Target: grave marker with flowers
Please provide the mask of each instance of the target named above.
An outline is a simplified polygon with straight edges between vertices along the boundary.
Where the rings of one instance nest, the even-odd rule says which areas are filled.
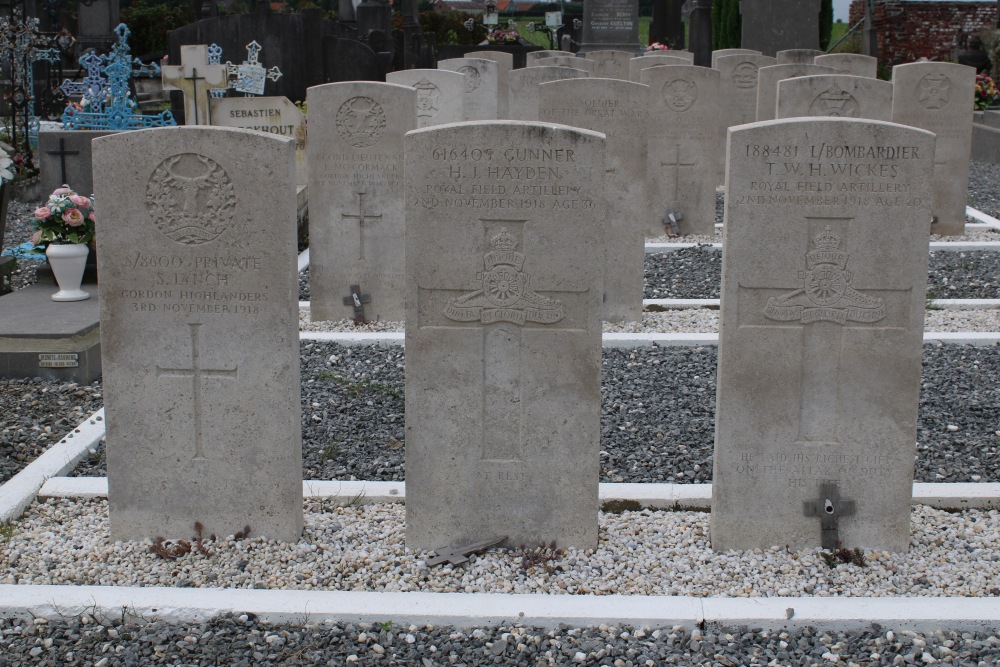
[[[90,294],[80,288],[91,244],[94,240],[96,219],[92,199],[78,194],[66,185],[55,190],[49,197],[46,204],[36,209],[32,225],[35,231],[30,240],[35,246],[34,253],[46,255],[60,290],[50,298],[54,301],[77,301],[89,299]]]

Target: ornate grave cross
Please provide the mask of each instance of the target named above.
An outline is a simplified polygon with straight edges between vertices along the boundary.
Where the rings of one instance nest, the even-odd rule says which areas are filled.
[[[342,303],[346,306],[353,306],[354,320],[359,323],[363,323],[367,321],[365,317],[364,308],[364,304],[371,303],[371,296],[368,294],[362,294],[360,286],[356,284],[350,286],[350,295],[343,297]]]
[[[87,73],[83,80],[78,82],[68,79],[64,80],[60,87],[61,92],[68,97],[73,96],[82,96],[83,100],[87,102],[88,111],[95,113],[103,111],[105,100],[109,91],[108,80],[102,73],[105,57],[91,51],[80,57],[79,62],[86,69]]]
[[[661,168],[668,167],[672,167],[672,177],[673,189],[672,198],[663,219],[665,225],[669,225],[671,233],[675,235],[680,233],[678,222],[683,219],[683,215],[678,209],[680,172],[680,168],[688,168],[696,166],[696,162],[687,163],[683,162],[681,155],[681,147],[680,143],[675,143],[674,148],[675,155],[672,161],[660,161]]]
[[[823,482],[820,486],[819,500],[803,502],[804,517],[819,517],[821,526],[821,547],[826,550],[833,551],[840,548],[839,529],[838,525],[840,517],[847,517],[855,514],[855,502],[851,500],[841,500],[836,482]]]
[[[212,65],[218,65],[222,64],[221,58],[223,50],[220,45],[212,43],[214,44],[209,45],[207,50],[208,58],[208,63]],[[220,99],[226,97],[226,89],[212,89],[210,92],[211,98]]]
[[[95,86],[89,109],[81,112],[68,105],[61,118],[64,129],[119,130],[172,126],[177,124],[169,110],[156,115],[144,115],[137,113],[137,106],[129,91],[129,80],[133,74],[158,71],[158,65],[145,66],[137,59],[132,59],[128,39],[130,31],[125,24],[119,24],[115,30],[117,40],[110,54],[94,57],[104,63],[101,71],[104,76],[104,87],[97,90],[101,77],[91,75],[88,65],[88,76],[83,82]],[[62,85],[72,84],[69,80]]]
[[[382,214],[370,214],[366,213],[365,200],[366,191],[357,192],[359,200],[359,211],[357,215],[341,213],[341,222],[348,220],[356,220],[359,225],[359,255],[358,260],[365,260],[365,227],[368,222],[380,221],[383,217]]]
[[[427,299],[427,310],[439,310],[442,320],[429,319],[421,328],[465,328],[478,325],[482,327],[483,363],[483,397],[482,432],[479,440],[481,461],[512,463],[523,462],[524,440],[522,390],[522,332],[527,327],[542,327],[550,333],[580,332],[579,328],[550,326],[566,317],[564,304],[552,296],[563,295],[572,300],[586,294],[587,290],[538,293],[528,287],[535,287],[529,274],[523,271],[527,256],[516,249],[522,244],[524,220],[482,219],[488,246],[482,258],[483,270],[476,273],[476,289],[470,292],[420,286],[419,300]],[[444,301],[441,293],[458,292],[457,296]]]
[[[463,564],[469,560],[468,556],[485,550],[502,542],[507,539],[507,535],[488,539],[483,541],[456,547],[448,547],[434,550],[436,555],[425,560],[425,564],[429,566],[435,566],[449,561],[453,565]]]
[[[201,364],[200,335],[201,323],[189,323],[192,349],[192,362],[189,368],[163,368],[157,364],[156,371],[157,378],[166,377],[176,377],[191,378],[193,386],[192,402],[193,406],[192,410],[195,452],[193,460],[208,460],[203,451],[203,384],[206,378],[219,378],[231,380],[238,380],[238,365],[231,369],[213,369],[203,368]]]
[[[66,155],[78,155],[80,151],[76,150],[70,151],[65,149],[65,139],[60,136],[59,143],[59,151],[47,151],[46,154],[59,156],[61,173],[60,182],[64,184],[68,184],[66,165]]]
[[[208,64],[208,48],[204,45],[182,45],[181,50],[181,65],[162,67],[163,90],[181,90],[184,96],[185,112],[185,121],[187,125],[210,124],[210,110],[207,92],[213,89],[226,88],[226,66]]]
[[[267,70],[259,63],[259,56],[262,46],[253,40],[246,48],[248,55],[246,60],[241,64],[237,65],[227,62],[226,64],[229,83],[228,87],[243,93],[247,96],[264,94],[266,79],[276,82],[283,74],[276,65]]]
[[[799,327],[802,336],[801,395],[798,443],[838,444],[839,384],[844,333],[858,328],[888,331],[905,327],[909,310],[908,290],[879,289],[862,292],[852,286],[853,273],[847,267],[851,256],[840,249],[841,236],[834,232],[835,225],[845,235],[852,217],[813,217],[805,216],[806,221],[824,225],[812,239],[812,249],[805,254],[805,270],[798,271],[799,284],[785,288],[758,288],[740,285],[737,308],[740,314],[739,327],[786,329],[790,326]],[[763,308],[757,295],[760,291],[767,297]],[[893,299],[888,305],[883,297],[876,294]]]

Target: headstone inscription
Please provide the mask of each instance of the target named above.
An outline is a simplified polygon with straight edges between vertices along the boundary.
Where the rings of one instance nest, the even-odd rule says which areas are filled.
[[[250,129],[295,139],[296,155],[296,183],[304,186],[307,182],[306,149],[306,117],[291,101],[284,97],[234,97],[210,99],[212,124],[217,126]]]
[[[466,54],[466,58],[470,58],[491,60],[497,64],[498,93],[497,104],[497,118],[502,119],[508,118],[509,75],[513,68],[513,54],[497,51],[475,51]]]
[[[778,81],[804,76],[824,74],[839,74],[837,69],[807,64],[780,64],[760,68],[758,72],[756,121],[774,120]]]
[[[414,69],[391,72],[386,75],[386,83],[410,86],[417,91],[417,109],[418,127],[422,127],[463,121],[465,117],[465,100],[466,80],[464,74],[445,70]]]
[[[733,48],[728,49],[723,49],[712,51],[711,67],[716,69],[719,58],[731,55],[763,55],[760,51],[751,49]],[[776,61],[771,64],[777,64]]]
[[[588,52],[586,58],[594,62],[593,76],[604,78],[611,78],[629,80],[629,62],[634,54],[625,51],[613,50],[601,50]]]
[[[119,133],[93,140],[95,194],[102,207],[97,232],[104,390],[107,414],[107,456],[111,534],[113,540],[138,540],[157,535],[188,536],[198,521],[206,534],[231,535],[250,525],[254,534],[284,541],[298,541],[303,527],[299,384],[294,146],[291,140],[238,129],[177,127]]]
[[[773,56],[780,50],[819,50],[819,19],[821,0],[740,0],[741,24],[741,44],[744,48],[760,50],[765,55]]]
[[[878,59],[873,57],[859,54],[836,53],[817,56],[815,64],[837,68],[844,74],[873,78],[877,78],[877,71]]]
[[[648,55],[634,58],[629,61],[629,80],[635,82],[640,82],[640,73],[643,69],[659,65],[676,65],[683,66],[692,64],[687,59],[678,57],[673,55]]]
[[[757,112],[757,91],[760,68],[775,65],[775,58],[767,56],[738,54],[719,58],[716,63],[716,67],[720,72],[720,98],[723,127],[730,127],[755,121]]]
[[[494,120],[498,118],[498,96],[499,86],[498,65],[495,61],[486,59],[457,58],[438,61],[439,69],[454,71],[465,75],[465,99],[464,104],[465,120]]]
[[[836,528],[842,547],[904,552],[908,548],[928,254],[928,223],[934,149],[933,134],[914,128],[869,120],[798,118],[760,123],[730,130],[723,250],[723,273],[711,530],[715,550],[764,548],[782,544],[794,549],[814,548]]]
[[[538,88],[540,83],[566,79],[585,78],[589,77],[589,73],[584,70],[562,67],[526,67],[511,72],[509,79],[509,115],[511,119],[533,121],[538,120]]]
[[[869,119],[887,121],[891,120],[893,86],[891,82],[865,77],[845,75],[818,75],[785,80],[778,83],[777,118],[785,118],[803,116],[821,116]]]
[[[719,71],[708,68],[692,66],[665,66],[642,70],[642,82],[650,86],[650,115],[648,138],[647,174],[648,212],[644,215],[646,235],[652,237],[668,234],[695,234],[713,236],[715,232],[716,185],[722,182],[725,156],[721,151],[724,134],[719,111]],[[671,214],[676,222],[676,230],[671,223]]]
[[[893,88],[892,121],[928,130],[936,134],[933,222],[930,233],[945,235],[963,235],[965,227],[965,209],[968,198],[968,176],[972,145],[972,115],[967,102],[974,98],[976,69],[967,66],[947,63],[919,62],[893,67]]]
[[[786,49],[776,52],[777,65],[794,64],[813,64],[816,57],[824,55],[826,52],[816,49]]]
[[[308,146],[311,316],[316,322],[355,318],[352,284],[371,299],[364,306],[365,319],[399,321],[404,318],[404,198],[402,178],[403,134],[417,127],[416,93],[411,87],[373,82],[345,82],[308,88],[307,101],[310,109],[327,111],[311,116]],[[344,296],[353,297],[345,305]]]
[[[548,123],[480,122],[414,131],[405,137],[407,206],[406,236],[407,464],[406,541],[408,548],[425,549],[479,542],[497,535],[508,535],[508,544],[588,548],[597,546],[600,395],[603,201],[589,193],[602,192],[605,160],[602,134]]]
[[[584,13],[580,51],[581,55],[593,50],[611,49],[635,52],[640,48],[639,39],[639,0],[588,0],[584,5]]]
[[[209,91],[215,89],[224,89],[228,86],[226,65],[208,64],[208,45],[182,45],[181,50],[181,65],[171,66],[163,66],[161,70],[163,90],[181,90],[184,96],[185,125],[211,125],[209,101]]]
[[[607,202],[604,248],[605,273],[603,319],[612,322],[642,321],[643,267],[645,255],[645,230],[644,219],[647,215],[645,176],[649,114],[649,86],[615,79],[587,78],[544,83],[539,86],[539,120],[588,129],[603,133],[606,137],[606,155],[605,195]]]
[[[587,58],[572,56],[551,56],[543,58],[536,58],[529,66],[533,67],[542,66],[559,66],[585,70],[592,75],[595,67],[595,63]]]

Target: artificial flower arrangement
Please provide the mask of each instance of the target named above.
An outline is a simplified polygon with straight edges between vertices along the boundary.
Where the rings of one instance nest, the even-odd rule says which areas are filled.
[[[974,107],[977,110],[984,110],[1000,101],[1000,92],[992,78],[984,74],[977,74],[976,79]]]
[[[505,45],[515,45],[520,43],[520,36],[517,30],[501,30],[497,29],[490,32],[487,37],[488,44]]]
[[[659,42],[655,42],[648,45],[645,52],[663,51],[670,50],[668,45]]]
[[[64,184],[49,196],[47,204],[34,210],[32,227],[36,230],[31,238],[31,242],[35,245],[34,253],[43,255],[48,245],[53,243],[90,244],[95,236],[95,225],[96,219],[92,199],[78,194]]]

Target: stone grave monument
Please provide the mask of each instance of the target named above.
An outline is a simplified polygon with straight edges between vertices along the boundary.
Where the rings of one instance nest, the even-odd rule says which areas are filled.
[[[294,139],[296,150],[296,183],[301,186],[307,184],[306,147],[306,117],[287,97],[230,97],[210,99],[212,124],[216,126],[251,129]]]
[[[740,6],[742,33],[741,42],[743,48],[760,50],[765,55],[773,56],[780,50],[806,50],[817,51],[819,47],[819,19],[821,0],[741,0]]]
[[[91,154],[91,141],[95,138],[115,133],[114,131],[78,130],[39,131],[39,147],[36,153],[39,159],[40,170],[41,192],[46,196],[63,184],[67,184],[78,193],[90,195],[93,191],[93,180]]]
[[[816,57],[824,55],[826,52],[816,49],[784,49],[776,53],[777,65],[796,64],[813,64]]]
[[[647,68],[660,65],[681,65],[679,66],[691,65],[690,60],[674,55],[658,55],[649,55],[632,58],[629,62],[629,80],[636,82],[640,82],[640,75],[641,71]]]
[[[401,321],[404,317],[404,201],[402,165],[404,133],[416,128],[416,93],[411,87],[377,82],[345,82],[312,87],[306,92],[311,119],[308,145],[311,317],[316,321],[349,319]]]
[[[108,495],[112,540],[140,540],[157,536],[190,537],[199,521],[205,534],[232,535],[249,525],[255,535],[294,543],[303,530],[303,516],[296,252],[296,215],[293,141],[240,129],[177,127],[117,133],[93,141],[95,192],[101,208],[97,233],[101,312],[101,340],[107,432]]]
[[[682,12],[687,24],[688,40],[688,47],[694,55],[693,65],[708,67],[712,65],[712,20],[711,16],[712,0],[685,0],[682,8]]]
[[[509,79],[509,115],[512,120],[538,120],[538,88],[540,83],[566,79],[585,78],[589,77],[589,73],[584,70],[562,67],[526,67],[511,72]]]
[[[513,54],[499,51],[476,51],[467,53],[465,57],[471,59],[482,59],[491,60],[497,64],[498,95],[497,100],[497,119],[508,119],[508,104],[509,76],[513,68]]]
[[[639,0],[585,0],[580,53],[585,54],[594,50],[620,50],[635,52],[640,49],[639,38]]]
[[[463,545],[504,537],[508,545],[596,548],[598,542],[602,264],[605,212],[602,197],[605,169],[603,134],[554,124],[499,122],[466,124],[413,131],[405,138],[407,207],[406,236],[406,430],[406,545],[421,550]]]
[[[585,70],[592,75],[594,70],[595,64],[593,61],[586,58],[573,56],[550,56],[543,58],[536,58],[529,66],[533,67],[542,66],[559,66]]]
[[[647,202],[645,189],[649,110],[649,86],[616,79],[593,78],[565,80],[539,84],[539,121],[554,122],[601,132],[606,136],[606,152],[607,156],[605,186],[607,213],[604,229],[605,276],[603,320],[613,322],[642,321],[643,308],[643,267],[645,255],[645,229],[644,220],[647,216]]]
[[[751,49],[735,48],[731,48],[727,49],[723,49],[712,51],[711,67],[716,69],[719,58],[732,55],[761,55],[763,54],[759,51]],[[777,64],[776,61],[770,64]]]
[[[777,118],[807,116],[821,116],[869,119],[887,121],[891,120],[893,83],[866,77],[843,75],[818,75],[786,80],[778,83]]]
[[[837,68],[844,74],[873,78],[877,78],[877,58],[860,54],[834,53],[817,56],[814,62],[815,64]]]
[[[719,58],[716,63],[716,67],[720,72],[720,92],[721,114],[723,127],[730,127],[755,121],[757,112],[757,91],[760,68],[776,65],[774,57],[749,54],[738,54]]]
[[[778,81],[805,76],[824,74],[839,74],[838,69],[807,64],[793,63],[795,64],[783,64],[761,67],[758,72],[756,121],[774,120]]]
[[[947,63],[919,62],[893,67],[893,88],[892,121],[928,130],[936,134],[935,171],[931,233],[948,236],[964,234],[965,226],[965,210],[968,199],[968,176],[972,145],[972,114],[969,101],[974,99],[976,69],[966,66]]]
[[[410,86],[417,91],[416,106],[417,110],[418,128],[461,121],[465,120],[465,92],[467,84],[464,74],[445,70],[414,69],[391,72],[386,75],[386,83]]]
[[[454,71],[465,75],[465,98],[464,102],[465,120],[496,120],[498,116],[498,95],[499,87],[498,66],[497,62],[487,59],[456,58],[439,61],[438,65],[439,69]]]
[[[778,545],[798,550],[818,547],[902,551],[908,549],[928,259],[928,223],[934,151],[933,134],[910,127],[869,120],[799,118],[761,123],[730,130],[724,236],[711,535],[715,550],[767,548]]]
[[[221,64],[208,64],[208,45],[182,45],[181,50],[181,64],[161,67],[163,91],[180,90],[184,95],[185,125],[211,125],[211,118],[209,100],[211,90],[228,88],[227,67]]]
[[[526,66],[529,67],[533,65],[534,61],[538,59],[559,56],[574,57],[577,55],[570,51],[552,50],[539,50],[526,53]]]
[[[629,80],[629,62],[634,54],[624,51],[614,50],[603,50],[599,51],[592,51],[587,54],[587,59],[595,63],[591,75],[595,77]]]

